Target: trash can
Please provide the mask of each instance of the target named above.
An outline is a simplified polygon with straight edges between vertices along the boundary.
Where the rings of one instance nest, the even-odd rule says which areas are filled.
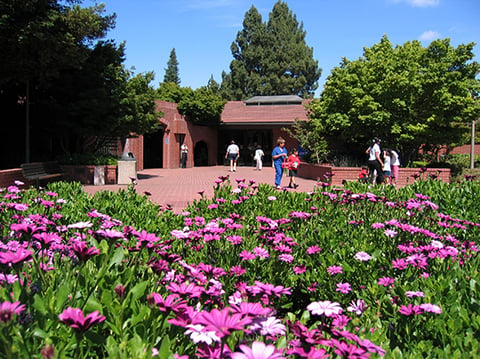
[[[136,171],[137,162],[135,156],[130,152],[124,152],[121,157],[118,161],[118,173],[117,184],[131,184],[132,182],[131,178],[137,178],[137,169]]]

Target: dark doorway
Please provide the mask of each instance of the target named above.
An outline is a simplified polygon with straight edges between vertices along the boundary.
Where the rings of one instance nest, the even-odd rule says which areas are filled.
[[[233,128],[231,129],[219,131],[218,144],[219,152],[217,160],[219,164],[225,164],[224,159],[226,149],[231,140],[234,140],[240,149],[240,157],[238,163],[241,166],[253,166],[254,164],[253,156],[257,145],[261,146],[265,154],[263,161],[264,165],[271,165],[271,155],[273,139],[273,133],[271,129],[264,128],[250,129]]]
[[[208,166],[208,148],[207,144],[203,141],[199,141],[195,146],[194,153],[194,166]]]
[[[144,135],[144,168],[163,168],[163,137],[165,131],[161,130],[151,134]]]

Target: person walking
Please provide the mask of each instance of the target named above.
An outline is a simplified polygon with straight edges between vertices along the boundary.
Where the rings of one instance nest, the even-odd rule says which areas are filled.
[[[392,174],[390,179],[390,183],[395,186],[396,185],[399,173],[400,162],[400,158],[398,153],[394,150],[390,149],[391,155],[391,162]]]
[[[372,184],[381,184],[384,182],[384,178],[382,169],[384,164],[381,158],[381,151],[380,146],[381,140],[376,137],[372,141],[372,145],[365,151],[369,156],[367,164],[368,166],[370,175],[372,176],[371,181]]]
[[[389,149],[387,149],[383,151],[383,168],[382,168],[384,176],[384,182],[386,183],[390,183],[391,179],[391,153]]]
[[[287,151],[285,148],[285,140],[280,136],[277,140],[277,146],[273,149],[272,153],[272,157],[275,170],[275,185],[277,189],[280,189],[281,182],[283,171],[282,165],[286,159],[287,155]]]
[[[296,149],[291,150],[291,151],[287,161],[289,165],[288,170],[289,168],[289,175],[290,179],[288,188],[295,188],[295,189],[300,185],[296,184],[295,177],[297,177],[298,173],[298,168],[300,164],[300,160],[298,156],[298,150]]]
[[[264,153],[260,145],[257,145],[254,156],[254,160],[256,163],[256,170],[257,170],[261,171],[263,166],[263,161]]]
[[[227,148],[225,158],[229,160],[230,164],[230,172],[235,172],[236,170],[237,161],[239,157],[240,148],[237,146],[234,140],[232,140],[230,144]]]
[[[186,144],[184,143],[183,142],[180,149],[181,151],[181,168],[186,168],[187,158],[188,152],[188,148]]]

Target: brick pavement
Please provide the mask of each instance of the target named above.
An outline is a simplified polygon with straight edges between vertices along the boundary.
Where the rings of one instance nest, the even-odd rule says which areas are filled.
[[[231,184],[235,187],[236,183],[234,179],[239,178],[247,180],[254,180],[258,183],[274,184],[274,169],[271,167],[264,167],[261,171],[257,171],[252,167],[238,167],[236,172],[229,172],[229,166],[211,166],[207,167],[199,167],[180,169],[145,169],[137,173],[138,181],[136,188],[138,193],[150,192],[150,199],[164,207],[171,205],[174,211],[178,213],[190,203],[201,198],[200,191],[204,191],[205,198],[212,198],[216,179],[220,176],[230,175]],[[127,185],[104,185],[100,186],[86,185],[85,190],[87,193],[94,194],[95,192],[105,190],[116,191],[121,188],[127,188]],[[316,183],[315,180],[301,178],[297,178],[296,181],[300,186],[293,191],[312,191]],[[282,179],[282,185],[287,187],[289,178],[284,176]]]

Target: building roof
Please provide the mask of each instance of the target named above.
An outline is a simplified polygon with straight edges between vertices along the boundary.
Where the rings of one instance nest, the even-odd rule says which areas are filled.
[[[269,124],[267,125],[278,124],[293,124],[295,119],[303,120],[307,120],[305,105],[306,101],[297,96],[257,96],[245,101],[231,101],[227,102],[222,113],[221,118],[222,123],[229,125],[237,124],[254,125]]]
[[[301,97],[294,95],[278,95],[274,96],[255,96],[245,101],[245,105],[272,105],[276,104],[278,105],[297,104],[301,104],[303,100]]]

